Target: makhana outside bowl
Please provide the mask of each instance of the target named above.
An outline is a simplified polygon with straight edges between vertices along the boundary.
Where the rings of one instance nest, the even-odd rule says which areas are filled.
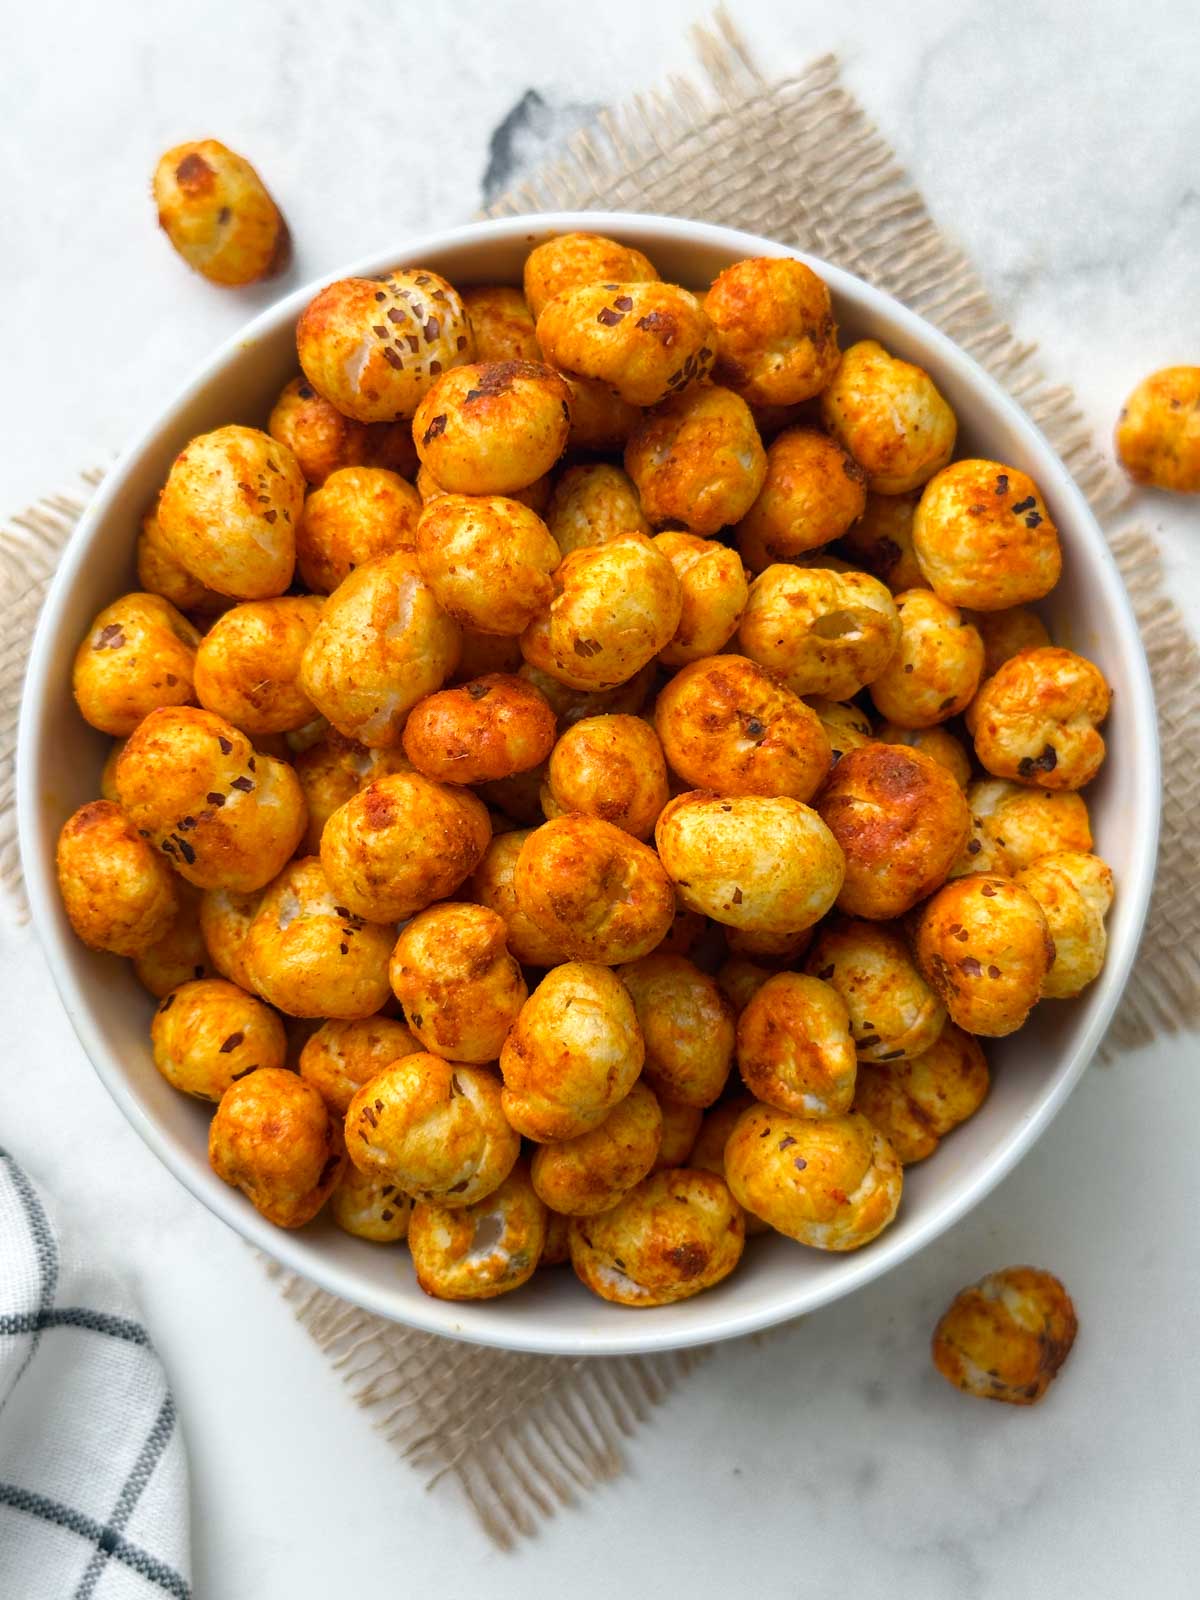
[[[929,370],[960,419],[960,451],[999,459],[1025,470],[1039,483],[1061,531],[1064,578],[1044,607],[1054,638],[1096,661],[1114,688],[1108,761],[1088,796],[1099,851],[1114,868],[1117,887],[1105,970],[1077,1002],[1045,1002],[1020,1034],[989,1046],[994,1086],[981,1112],[947,1139],[929,1163],[908,1170],[898,1219],[875,1243],[852,1255],[823,1254],[774,1235],[752,1240],[738,1271],[711,1292],[668,1307],[637,1311],[609,1305],[584,1290],[568,1268],[544,1271],[515,1295],[471,1305],[430,1300],[418,1287],[406,1251],[352,1239],[323,1219],[296,1233],[275,1229],[211,1171],[205,1155],[210,1109],[175,1092],[153,1068],[148,1031],[153,1005],[126,963],[86,950],[73,936],[56,891],[55,838],[70,811],[95,796],[108,741],[82,723],[71,698],[71,665],[76,643],[99,608],[135,586],[134,547],[139,521],[178,452],[191,436],[229,422],[263,425],[276,394],[297,370],[294,323],[320,284],[300,288],[263,313],[213,357],[111,471],[70,541],[43,609],[31,654],[18,742],[20,844],[33,916],[67,1012],[100,1077],[136,1130],[192,1193],[251,1242],[323,1288],[382,1316],[449,1336],[514,1349],[574,1355],[655,1351],[729,1338],[809,1312],[897,1266],[976,1205],[1038,1138],[1076,1084],[1115,1011],[1135,955],[1152,885],[1161,797],[1153,695],[1140,637],[1114,562],[1084,498],[1040,432],[991,377],[941,333],[878,290],[817,258],[803,257],[831,286],[844,342],[868,336]],[[701,287],[735,259],[799,254],[769,240],[713,225],[633,214],[563,213],[477,223],[406,241],[333,275],[372,276],[400,263],[433,267],[457,284],[520,281],[523,258],[534,244],[553,234],[580,228],[615,236],[645,251],[666,279]]]

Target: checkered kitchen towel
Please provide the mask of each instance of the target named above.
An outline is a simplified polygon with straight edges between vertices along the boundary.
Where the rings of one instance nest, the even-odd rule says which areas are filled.
[[[123,1286],[107,1272],[65,1248],[34,1185],[12,1157],[0,1149],[0,1598],[9,1600],[191,1600],[186,1461],[173,1399],[161,1364]]]

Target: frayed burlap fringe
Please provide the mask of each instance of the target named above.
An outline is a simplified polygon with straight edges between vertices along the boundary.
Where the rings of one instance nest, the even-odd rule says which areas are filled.
[[[1094,445],[1069,388],[1050,384],[997,313],[972,265],[935,225],[886,144],[840,83],[835,60],[826,57],[780,85],[763,80],[723,11],[695,38],[706,76],[702,86],[680,78],[610,114],[569,142],[565,155],[490,208],[493,215],[553,209],[656,211],[718,222],[774,237],[825,257],[888,291],[943,329],[1000,379],[1042,427],[1104,522],[1141,626],[1156,688],[1165,765],[1161,865],[1140,961],[1103,1049],[1126,1049],[1200,1022],[1200,897],[1194,887],[1189,808],[1198,770],[1200,655],[1164,585],[1158,549],[1144,531],[1112,532],[1113,516],[1127,498],[1124,480]],[[506,1550],[551,1514],[622,1471],[624,1444],[705,1351],[650,1358],[579,1360],[521,1355],[457,1344],[372,1317],[270,1264],[298,1316],[384,1433],[430,1482],[454,1478],[491,1539]],[[72,493],[41,502],[0,532],[0,562],[12,596],[10,641],[0,656],[0,882],[14,902],[21,897],[12,808],[13,736],[27,641],[47,578],[86,498]]]
[[[356,1400],[367,1410],[384,1436],[428,1479],[429,1486],[453,1477],[490,1538],[504,1550],[537,1531],[539,1520],[578,1503],[580,1495],[619,1475],[624,1467],[623,1446],[683,1377],[705,1358],[705,1349],[634,1358],[575,1358],[535,1356],[452,1343],[438,1336],[390,1324],[326,1293],[263,1258],[300,1320],[331,1360]]]

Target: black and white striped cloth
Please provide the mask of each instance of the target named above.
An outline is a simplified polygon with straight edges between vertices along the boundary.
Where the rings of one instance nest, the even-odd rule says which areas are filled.
[[[0,1149],[0,1598],[6,1600],[191,1600],[186,1459],[180,1429],[164,1370],[122,1284],[61,1240],[40,1193],[12,1156]]]

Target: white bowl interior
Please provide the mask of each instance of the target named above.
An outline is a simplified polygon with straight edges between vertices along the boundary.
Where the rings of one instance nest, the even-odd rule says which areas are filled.
[[[852,1256],[825,1255],[774,1236],[752,1240],[740,1268],[714,1291],[669,1307],[638,1311],[609,1306],[582,1289],[568,1269],[542,1272],[524,1290],[497,1301],[456,1305],[428,1299],[417,1287],[407,1252],[353,1240],[323,1220],[293,1234],[274,1229],[210,1171],[205,1154],[209,1109],[175,1093],[154,1069],[147,1040],[152,1004],[125,962],[86,951],[71,934],[54,883],[55,836],[72,809],[94,796],[109,741],[83,724],[73,705],[70,680],[74,647],[97,610],[135,584],[133,552],[138,522],[178,451],[192,435],[230,421],[262,425],[275,395],[297,369],[292,330],[312,286],[271,308],[217,355],[115,468],[71,542],[40,620],[26,688],[18,761],[22,851],[34,916],[67,1011],[99,1074],[138,1131],[192,1192],[251,1241],[327,1289],[387,1317],[449,1335],[508,1347],[576,1354],[662,1349],[729,1337],[812,1310],[897,1264],[974,1205],[1033,1142],[1077,1081],[1113,1012],[1134,956],[1151,886],[1158,822],[1159,778],[1153,702],[1140,639],[1113,562],[1083,498],[1039,432],[986,374],[934,329],[857,279],[810,257],[833,289],[844,340],[867,335],[928,368],[960,418],[960,450],[996,458],[1028,471],[1041,486],[1063,537],[1065,575],[1045,609],[1054,638],[1097,661],[1116,690],[1107,732],[1113,755],[1088,795],[1099,849],[1114,869],[1117,886],[1105,972],[1078,1002],[1043,1004],[1021,1034],[988,1047],[994,1085],[985,1106],[924,1165],[909,1170],[898,1220],[877,1242]],[[369,276],[397,263],[430,265],[457,283],[519,282],[524,255],[541,237],[580,226],[613,234],[646,251],[666,278],[697,286],[742,256],[795,254],[767,240],[708,225],[628,215],[566,214],[479,224],[413,242],[350,269]]]

